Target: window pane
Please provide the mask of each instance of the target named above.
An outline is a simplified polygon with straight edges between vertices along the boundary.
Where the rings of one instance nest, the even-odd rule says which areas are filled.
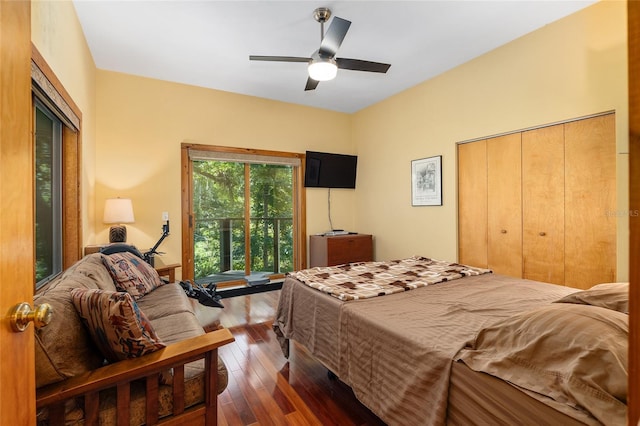
[[[194,226],[194,275],[196,279],[214,274],[218,274],[234,270],[243,271],[245,262],[244,231],[244,165],[240,163],[209,161],[193,161],[193,170],[194,192],[193,196]]]
[[[275,273],[293,271],[293,193],[292,176],[293,168],[289,166],[281,166],[262,164],[251,164],[250,169],[251,193],[251,270],[258,272],[271,272]]]
[[[61,175],[60,171],[61,147],[61,122],[37,102],[35,110],[35,210],[36,217],[35,226],[36,261],[35,272],[37,283],[60,272],[62,267],[61,212]]]

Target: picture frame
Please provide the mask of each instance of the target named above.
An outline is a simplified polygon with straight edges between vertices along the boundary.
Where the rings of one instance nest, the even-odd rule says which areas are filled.
[[[442,156],[434,156],[411,161],[411,184],[412,206],[443,206],[442,195]]]

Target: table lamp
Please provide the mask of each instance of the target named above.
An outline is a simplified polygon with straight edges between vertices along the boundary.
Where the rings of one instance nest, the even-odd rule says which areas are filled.
[[[111,199],[106,199],[105,204],[103,220],[104,224],[116,224],[118,225],[111,226],[109,232],[109,243],[126,242],[127,232],[126,227],[122,224],[134,222],[134,214],[131,199],[125,198],[109,198]]]

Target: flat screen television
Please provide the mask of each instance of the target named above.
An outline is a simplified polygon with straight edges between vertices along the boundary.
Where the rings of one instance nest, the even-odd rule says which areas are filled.
[[[330,188],[343,188],[354,189],[356,181],[357,156],[322,152],[306,151],[305,176],[304,187]]]

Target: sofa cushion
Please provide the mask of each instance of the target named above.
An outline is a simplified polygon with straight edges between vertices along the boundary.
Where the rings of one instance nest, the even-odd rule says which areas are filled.
[[[69,268],[63,273],[63,276],[74,274],[82,274],[93,280],[97,288],[110,291],[116,291],[115,283],[109,271],[105,266],[102,259],[104,255],[100,253],[93,253],[95,254],[90,254],[81,259]]]
[[[36,386],[39,387],[90,371],[101,366],[103,362],[103,358],[97,350],[81,320],[72,302],[70,293],[73,288],[80,288],[91,289],[96,287],[95,282],[89,277],[79,274],[72,274],[59,277],[53,280],[46,290],[37,293],[34,297],[34,305],[45,303],[50,304],[54,313],[49,324],[35,331]]]
[[[183,312],[156,318],[151,321],[159,336],[167,345],[173,343],[189,338],[205,334],[204,330],[193,312]],[[185,381],[197,380],[198,386],[189,387],[185,386],[185,395],[199,389],[199,386],[203,386],[202,378],[204,370],[204,360],[198,360],[185,365]],[[224,363],[219,356],[217,368],[218,376],[218,385],[217,394],[222,393],[228,384],[228,372]],[[188,299],[183,292],[180,298]],[[165,375],[165,384],[170,382]],[[156,290],[151,294],[156,294]]]
[[[156,329],[159,336],[166,344],[176,343],[185,339],[205,334],[205,331],[199,323],[195,315],[191,312],[183,312],[157,318],[151,321],[151,323]]]
[[[194,308],[189,298],[185,296],[185,292],[179,284],[175,283],[169,283],[161,286],[137,301],[139,307],[145,314],[149,320],[153,323],[156,318],[160,318],[172,315],[178,313],[182,313],[186,312],[193,313]]]
[[[165,347],[158,337],[151,324],[140,310],[130,294],[125,292],[109,292],[101,290],[74,289],[70,292],[72,300],[80,316],[84,321],[95,343],[108,361],[113,362],[129,358],[138,357]]]
[[[102,260],[110,273],[115,284],[117,290],[128,292],[135,300],[139,299],[156,288],[162,285],[163,283],[155,269],[141,259],[129,252],[122,252],[109,255],[103,255]]]

